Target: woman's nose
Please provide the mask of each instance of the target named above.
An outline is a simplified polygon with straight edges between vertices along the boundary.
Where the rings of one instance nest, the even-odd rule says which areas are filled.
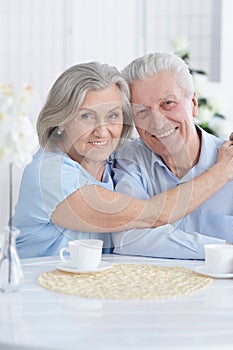
[[[108,125],[106,124],[102,124],[98,125],[94,128],[93,133],[96,136],[100,138],[106,137],[108,134]]]

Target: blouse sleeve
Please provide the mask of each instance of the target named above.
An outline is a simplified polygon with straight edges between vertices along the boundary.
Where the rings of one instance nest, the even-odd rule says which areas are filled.
[[[48,153],[42,158],[39,172],[41,195],[42,200],[46,209],[48,215],[50,218],[57,205],[74,192],[80,188],[84,186],[89,185],[94,183],[94,179],[90,176],[82,169],[80,165],[65,155],[52,153]]]

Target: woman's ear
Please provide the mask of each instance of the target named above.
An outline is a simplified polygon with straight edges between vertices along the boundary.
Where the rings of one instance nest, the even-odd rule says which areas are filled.
[[[192,99],[192,114],[194,118],[198,116],[198,100],[196,92],[194,92]]]
[[[64,125],[60,125],[59,128],[60,132],[62,133],[63,132],[65,128]]]

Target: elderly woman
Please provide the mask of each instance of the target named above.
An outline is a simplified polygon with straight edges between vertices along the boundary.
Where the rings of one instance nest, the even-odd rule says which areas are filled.
[[[221,174],[226,157],[219,156],[219,163],[203,175],[193,180],[191,201],[185,210],[179,209],[173,212],[173,208],[179,195],[179,200],[186,197],[186,184],[148,200],[140,200],[114,191],[109,157],[116,148],[121,146],[121,141],[129,135],[132,124],[128,85],[116,68],[103,64],[93,62],[73,66],[64,72],[56,81],[51,89],[46,102],[38,118],[37,128],[39,140],[41,147],[34,156],[32,162],[26,167],[22,179],[18,201],[12,223],[21,231],[16,241],[19,254],[22,258],[50,255],[58,255],[61,248],[67,245],[69,240],[84,238],[98,238],[104,240],[103,253],[110,252],[112,247],[111,237],[110,233],[132,228],[155,227],[180,218],[193,210],[229,180],[228,172]]]

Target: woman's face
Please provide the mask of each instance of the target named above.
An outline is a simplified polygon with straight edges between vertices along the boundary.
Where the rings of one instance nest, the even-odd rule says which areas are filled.
[[[60,128],[63,133],[63,145],[67,154],[73,159],[80,163],[80,164],[86,161],[98,162],[102,162],[108,159],[109,155],[116,149],[120,138],[123,126],[122,98],[120,91],[116,85],[112,85],[104,90],[98,91],[90,90],[87,94],[75,117]]]

